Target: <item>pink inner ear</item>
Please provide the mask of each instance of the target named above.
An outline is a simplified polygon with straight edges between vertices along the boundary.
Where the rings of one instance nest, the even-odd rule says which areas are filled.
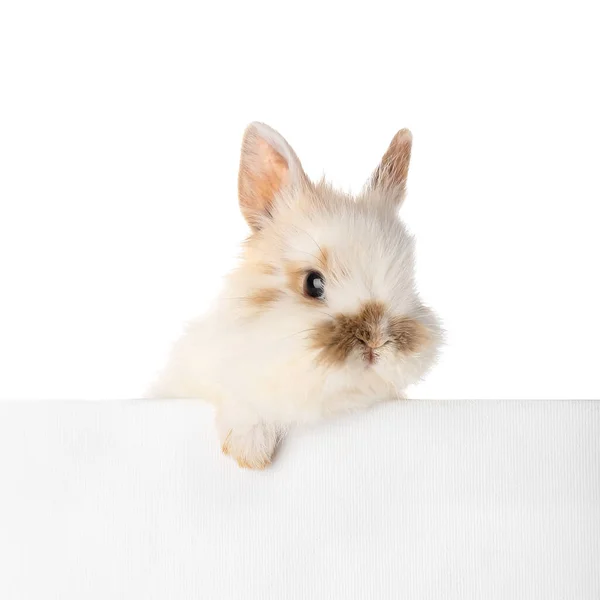
[[[262,221],[271,214],[271,207],[275,196],[289,180],[289,167],[286,160],[267,142],[253,132],[249,132],[244,142],[241,159],[238,183],[238,191],[241,210],[248,224],[255,230],[260,229]]]

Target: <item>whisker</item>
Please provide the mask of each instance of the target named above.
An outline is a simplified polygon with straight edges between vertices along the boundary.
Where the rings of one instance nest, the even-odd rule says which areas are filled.
[[[314,258],[316,262],[322,263],[321,259],[315,255],[309,252],[301,250],[291,246],[288,246],[290,249],[295,251],[296,252],[302,253],[312,257],[313,258]]]
[[[333,320],[335,320],[335,317],[329,313],[325,311],[321,311],[320,309],[319,313],[322,314],[323,314],[329,317]]]
[[[304,333],[317,330],[317,328],[309,328],[304,330],[303,330],[290,334],[279,339],[276,341],[281,341],[289,338],[290,337]]]
[[[300,231],[309,237],[315,244],[318,248],[322,255],[324,255],[324,253],[321,247],[315,239],[305,230],[295,225],[294,227],[299,231]],[[321,258],[318,258],[319,262],[321,263],[323,267],[325,266]]]

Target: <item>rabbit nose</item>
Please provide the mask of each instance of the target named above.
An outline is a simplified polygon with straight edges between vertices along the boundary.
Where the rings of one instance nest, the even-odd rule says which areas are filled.
[[[384,341],[380,338],[374,338],[376,339],[371,339],[366,342],[366,344],[369,348],[373,349],[377,349],[384,345]]]
[[[372,350],[376,350],[385,344],[386,340],[382,336],[377,333],[372,332],[368,332],[368,333],[358,330],[355,335],[359,340]]]

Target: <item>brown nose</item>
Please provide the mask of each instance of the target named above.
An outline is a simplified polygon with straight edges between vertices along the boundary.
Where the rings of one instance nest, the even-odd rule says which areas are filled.
[[[365,304],[357,316],[353,318],[356,328],[355,333],[355,337],[371,350],[375,350],[381,347],[385,342],[382,326],[385,312],[384,308],[380,303],[372,301]]]
[[[384,345],[386,341],[380,333],[373,328],[368,330],[362,329],[358,329],[355,333],[356,338],[361,341],[364,345],[373,350],[377,349]]]

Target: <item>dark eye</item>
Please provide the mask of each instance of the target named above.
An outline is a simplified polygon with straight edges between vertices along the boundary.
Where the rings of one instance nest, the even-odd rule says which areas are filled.
[[[306,294],[311,297],[316,298],[323,298],[325,291],[325,280],[322,274],[316,271],[310,271],[307,275],[305,280],[304,289]]]

